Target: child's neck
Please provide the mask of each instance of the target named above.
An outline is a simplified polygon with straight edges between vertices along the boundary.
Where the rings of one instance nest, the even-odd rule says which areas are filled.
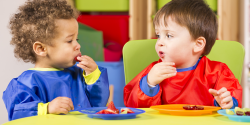
[[[176,64],[176,68],[180,69],[187,68],[194,66],[197,62],[199,60],[200,56],[196,56],[198,57],[189,58],[191,59],[189,61],[178,65],[179,64]]]

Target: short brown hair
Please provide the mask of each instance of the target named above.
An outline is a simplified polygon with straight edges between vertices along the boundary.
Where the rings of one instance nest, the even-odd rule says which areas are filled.
[[[169,16],[179,25],[187,27],[193,39],[198,39],[196,38],[203,36],[206,40],[206,45],[204,51],[202,55],[208,55],[210,51],[216,40],[218,27],[217,18],[215,14],[206,3],[202,0],[172,0],[161,8],[156,14],[153,22],[155,27],[155,25],[160,25],[160,21],[163,16],[165,26],[167,26],[167,24],[166,20]]]
[[[9,28],[11,29],[11,33],[13,36],[11,41],[11,45],[14,45],[14,53],[16,58],[21,59],[25,62],[29,62],[34,63],[36,62],[36,58],[35,54],[33,50],[33,46],[34,42],[39,41],[46,44],[50,45],[53,43],[49,42],[49,41],[54,38],[55,38],[56,33],[57,33],[55,29],[56,29],[55,20],[58,19],[67,19],[76,18],[77,12],[73,9],[72,9],[70,5],[68,5],[66,1],[60,0],[28,0],[25,4],[19,7],[18,12],[11,17],[9,24]]]

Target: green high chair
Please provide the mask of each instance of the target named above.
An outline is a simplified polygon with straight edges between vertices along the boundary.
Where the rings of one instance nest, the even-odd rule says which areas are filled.
[[[123,59],[124,63],[125,81],[126,85],[129,82],[138,74],[151,63],[158,60],[159,58],[155,50],[155,44],[157,40],[155,39],[148,39],[146,40],[133,40],[126,43],[123,48]],[[219,61],[227,64],[227,65],[239,81],[240,83],[242,73],[244,58],[245,53],[244,48],[239,42],[222,40],[217,40],[214,45],[211,51],[207,57],[211,60]]]

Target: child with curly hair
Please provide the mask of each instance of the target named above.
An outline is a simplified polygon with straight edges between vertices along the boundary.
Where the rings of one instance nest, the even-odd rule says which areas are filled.
[[[66,1],[58,0],[28,0],[24,5],[19,7],[19,12],[12,16],[10,24],[11,33],[13,36],[11,43],[15,47],[14,52],[16,57],[23,60],[25,62],[30,62],[35,64],[35,67],[23,72],[21,75],[16,78],[12,79],[7,88],[3,94],[3,99],[7,109],[9,120],[12,120],[29,116],[51,114],[66,114],[72,110],[78,110],[82,108],[91,107],[105,106],[109,96],[109,86],[107,74],[107,69],[97,66],[93,59],[85,55],[81,56],[79,43],[77,42],[78,30],[78,24],[76,20],[76,11],[69,6]],[[76,65],[76,60],[80,62]]]
[[[215,14],[203,0],[172,0],[161,8],[155,15],[154,22],[155,32],[158,38],[155,47],[157,53],[160,59],[152,63],[142,71],[124,87],[124,102],[126,106],[133,107],[149,107],[153,105],[170,104],[188,104],[197,105],[218,106],[224,109],[228,109],[242,106],[242,88],[232,72],[225,63],[209,60],[205,55],[209,54],[210,51],[214,44],[216,39],[218,26],[217,25],[217,18]]]

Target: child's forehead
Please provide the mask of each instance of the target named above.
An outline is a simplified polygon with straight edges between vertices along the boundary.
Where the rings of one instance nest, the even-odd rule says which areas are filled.
[[[174,19],[172,16],[165,16],[163,15],[159,17],[156,21],[154,25],[155,25],[155,28],[162,27],[163,27],[167,28],[170,23],[174,23],[178,24]]]

